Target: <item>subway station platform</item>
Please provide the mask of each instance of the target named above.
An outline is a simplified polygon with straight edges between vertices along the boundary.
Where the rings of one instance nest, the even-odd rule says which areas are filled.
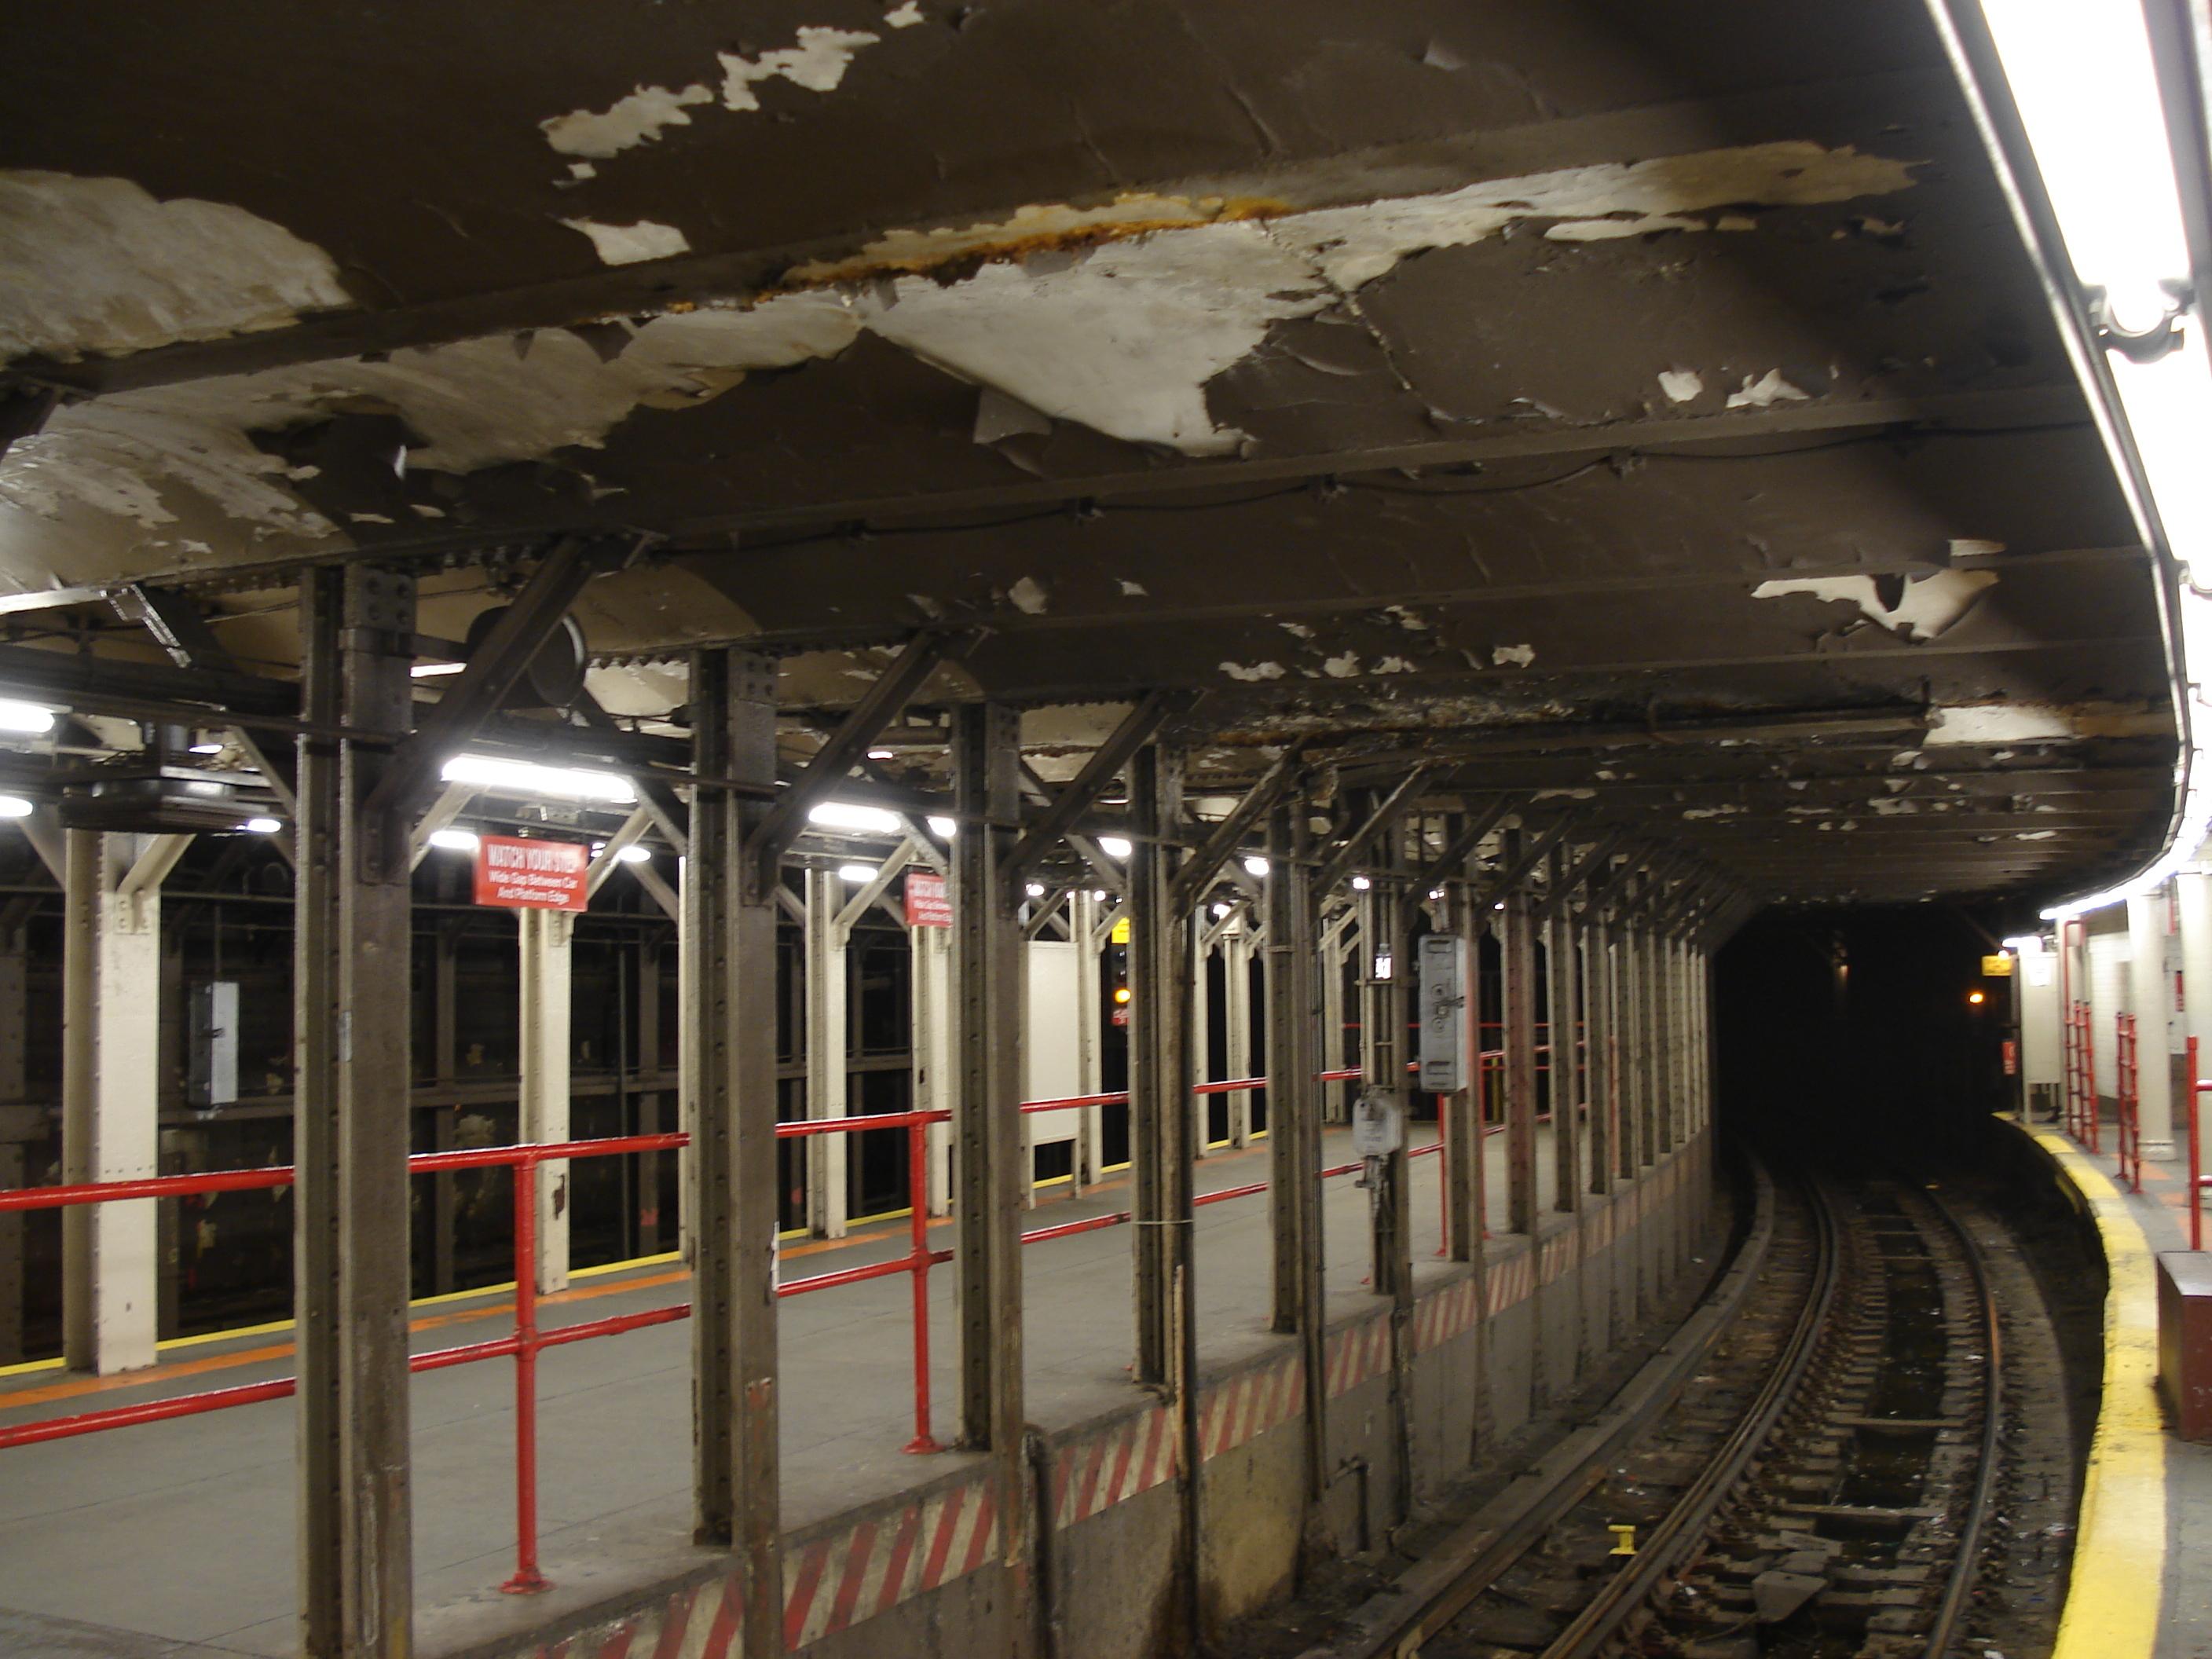
[[[0,1450],[0,1646],[11,1656],[290,1655],[297,1650],[293,1405],[286,1400]],[[412,1383],[419,1651],[455,1653],[653,1585],[712,1557],[690,1543],[690,1334],[685,1322],[548,1350],[539,1364],[542,1550],[552,1590],[526,1598],[498,1592],[514,1565],[514,1382],[502,1358],[418,1374]],[[915,1456],[908,1279],[900,1274],[786,1299],[781,1305],[783,1519],[787,1535],[910,1491],[975,1459],[954,1450]],[[1024,1250],[1027,1393],[1033,1421],[1064,1430],[1131,1405],[1130,1339],[1126,1308],[1131,1232],[1120,1225],[1037,1242]],[[289,1330],[169,1346],[155,1369],[97,1378],[21,1366],[0,1382],[0,1425],[288,1376],[294,1361]],[[1270,1263],[1267,1195],[1255,1193],[1197,1211],[1201,1369],[1254,1358],[1290,1341],[1267,1331]],[[681,1263],[664,1261],[590,1272],[539,1305],[544,1327],[667,1305],[689,1295]],[[1348,1175],[1326,1181],[1327,1284],[1332,1322],[1370,1311],[1368,1196]],[[417,1352],[501,1335],[513,1321],[511,1286],[417,1304],[412,1326]],[[894,1258],[905,1251],[906,1222],[866,1225],[844,1240],[786,1243],[785,1279]],[[1411,1164],[1416,1279],[1441,1279],[1440,1158],[1417,1155]],[[933,1422],[942,1438],[951,1418],[952,1273],[931,1274]],[[1083,1194],[1041,1203],[1027,1219],[1030,1230],[1111,1213],[1127,1206],[1126,1171]],[[1201,1194],[1266,1180],[1265,1141],[1200,1163]],[[1537,1145],[1540,1201],[1548,1211],[1558,1195],[1548,1128]],[[1489,1214],[1503,1214],[1506,1176],[1494,1140],[1485,1169]],[[1327,1163],[1352,1160],[1349,1130],[1327,1134]],[[1434,1125],[1416,1125],[1415,1146],[1433,1146]]]
[[[2173,1433],[2154,1391],[2157,1362],[2156,1255],[2190,1249],[2186,1165],[2143,1162],[2140,1193],[2130,1189],[2107,1126],[2103,1152],[2093,1152],[2052,1125],[2027,1125],[2100,1228],[2111,1274],[2106,1318],[2106,1376],[2088,1493],[2085,1493],[2063,1637],[2069,1653],[2150,1652],[2158,1659],[2198,1659],[2212,1651],[2212,1445],[2192,1443]]]

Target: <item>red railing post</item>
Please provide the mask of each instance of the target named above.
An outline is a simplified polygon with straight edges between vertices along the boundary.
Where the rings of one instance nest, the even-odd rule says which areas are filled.
[[[940,1449],[931,1434],[931,1390],[927,1284],[931,1257],[927,1236],[927,1123],[917,1121],[908,1124],[910,1226],[910,1259],[912,1266],[912,1326],[915,1383],[915,1435],[904,1449],[910,1454],[927,1454]]]
[[[540,1573],[538,1562],[537,1490],[536,1366],[539,1340],[537,1319],[537,1224],[538,1164],[527,1157],[514,1166],[515,1289],[515,1360],[517,1567],[514,1576],[499,1587],[504,1594],[535,1594],[552,1587]]]
[[[2199,1114],[2202,1096],[2207,1085],[2199,1071],[2198,1039],[2192,1035],[2186,1041],[2186,1061],[2188,1078],[2188,1170],[2191,1207],[2190,1249],[2202,1251],[2202,1184]]]

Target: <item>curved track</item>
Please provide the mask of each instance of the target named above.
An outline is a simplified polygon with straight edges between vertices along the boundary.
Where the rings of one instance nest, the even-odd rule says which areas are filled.
[[[1741,1258],[1713,1295],[1602,1419],[1540,1466],[1541,1481],[1504,1495],[1352,1620],[1332,1654],[1447,1659],[1514,1652],[1563,1659],[1627,1653],[1786,1654],[1796,1659],[1942,1659],[1966,1632],[1998,1468],[2002,1353],[1996,1299],[1971,1231],[1941,1198],[1906,1178],[1887,1172],[1852,1182],[1802,1176],[1780,1187],[1760,1175],[1759,1212]],[[1620,1554],[1622,1526],[1634,1526],[1633,1554]]]

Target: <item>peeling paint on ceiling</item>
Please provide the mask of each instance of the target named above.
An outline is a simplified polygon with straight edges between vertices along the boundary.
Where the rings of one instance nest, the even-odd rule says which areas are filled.
[[[1753,589],[1752,598],[1764,600],[1802,592],[1826,602],[1845,602],[1856,605],[1867,617],[1918,641],[1935,639],[1956,624],[1985,590],[1999,581],[1995,572],[1949,569],[1910,577],[1903,582],[1901,593],[1893,605],[1884,602],[1876,577],[1862,575],[1765,581]]]
[[[309,313],[352,306],[329,254],[287,230],[234,205],[185,198],[161,202],[131,179],[14,170],[0,177],[0,360],[39,354],[69,362],[88,353],[110,355],[286,325]]]

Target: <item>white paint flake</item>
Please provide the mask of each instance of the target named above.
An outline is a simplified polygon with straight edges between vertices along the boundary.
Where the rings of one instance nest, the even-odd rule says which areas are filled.
[[[823,94],[838,87],[857,49],[881,40],[876,33],[817,27],[801,27],[793,47],[763,52],[757,60],[730,53],[716,54],[725,75],[720,95],[724,106],[734,112],[759,109],[753,86],[779,76],[802,88]]]
[[[2064,740],[2082,738],[2112,738],[2163,735],[2172,729],[2166,713],[2113,704],[2059,705],[2045,703],[2004,702],[1939,708],[1924,743],[1930,746]],[[1992,763],[2014,758],[2011,750],[2000,750],[1988,757]]]
[[[1680,816],[1686,820],[1703,820],[1739,814],[1745,810],[1741,805],[1726,804],[1706,807],[1686,808]]]
[[[679,90],[641,85],[604,111],[578,110],[540,122],[550,148],[562,154],[597,159],[608,158],[633,147],[658,138],[668,125],[690,125],[692,118],[685,106],[714,103],[715,93],[701,82]]]
[[[793,268],[793,284],[871,279],[858,303],[869,329],[966,378],[1004,391],[1036,409],[1131,441],[1159,443],[1195,456],[1233,453],[1245,434],[1216,427],[1206,406],[1205,383],[1250,354],[1280,322],[1314,315],[1425,249],[1474,244],[1525,219],[1606,219],[1620,234],[1635,234],[1660,220],[1735,203],[1785,204],[1829,202],[1910,187],[1911,163],[1796,141],[1590,167],[1476,184],[1458,191],[1249,219],[1224,199],[1135,193],[1097,208],[1034,204],[993,221],[890,231],[854,255]],[[963,258],[987,261],[972,277],[945,286],[919,273]],[[1040,247],[1061,238],[1114,237],[1085,252]],[[1803,397],[1776,378],[1776,397]]]
[[[2024,832],[2016,832],[2012,838],[2023,842],[2039,842],[2054,839],[2057,832],[2048,830]]]
[[[1952,569],[1910,577],[1894,609],[1882,604],[1875,577],[1861,575],[1765,581],[1753,589],[1752,598],[1764,599],[1804,592],[1823,601],[1854,603],[1866,617],[1914,641],[1927,641],[1942,635],[1967,613],[1984,591],[1999,580],[1995,573]]]
[[[1523,644],[1496,647],[1492,653],[1493,665],[1499,666],[1511,665],[1528,666],[1533,663],[1534,653],[1532,644]]]
[[[925,22],[925,17],[915,0],[904,0],[902,3],[886,14],[884,21],[886,26],[894,28],[902,28]]]
[[[1263,661],[1249,665],[1242,665],[1224,660],[1219,665],[1220,670],[1234,680],[1250,682],[1278,679],[1283,678],[1285,671],[1281,664],[1273,661]]]
[[[1372,669],[1373,672],[1378,674],[1393,674],[1416,672],[1415,666],[1410,660],[1398,655],[1386,655],[1376,661]]]
[[[1394,617],[1401,627],[1408,631],[1427,631],[1431,626],[1430,621],[1402,605],[1394,604],[1383,607],[1385,613]]]
[[[618,266],[670,257],[690,251],[689,240],[681,228],[644,220],[624,227],[582,219],[562,219],[560,222],[589,238],[604,264]]]
[[[36,353],[70,362],[88,354],[115,355],[185,340],[203,340],[289,325],[304,313],[352,306],[330,255],[283,228],[236,206],[189,198],[160,201],[129,179],[36,171],[0,171],[0,360]]]
[[[1767,408],[1778,401],[1806,401],[1809,395],[1783,379],[1779,369],[1773,369],[1757,380],[1747,375],[1741,387],[1729,395],[1725,405],[1730,409],[1747,407]]]
[[[1359,662],[1356,653],[1347,651],[1339,655],[1326,659],[1322,665],[1323,672],[1332,678],[1348,678],[1358,672]]]
[[[1691,369],[1674,368],[1661,371],[1657,377],[1662,392],[1673,402],[1679,404],[1692,401],[1703,393],[1705,386],[1702,376]]]
[[[1315,632],[1311,627],[1299,623],[1283,621],[1277,624],[1286,632],[1301,640],[1310,639]]]
[[[1539,800],[1555,799],[1566,799],[1582,800],[1595,799],[1595,791],[1590,787],[1545,788],[1534,793],[1533,799]]]
[[[1995,556],[2006,551],[2006,544],[2001,541],[1974,538],[1951,538],[1948,544],[1948,555],[1954,558]]]
[[[1016,608],[1026,614],[1033,616],[1043,613],[1048,606],[1047,590],[1033,578],[1024,574],[1008,589],[1007,597]]]
[[[1149,597],[1148,591],[1143,584],[1127,579],[1116,579],[1121,593],[1123,597]]]

